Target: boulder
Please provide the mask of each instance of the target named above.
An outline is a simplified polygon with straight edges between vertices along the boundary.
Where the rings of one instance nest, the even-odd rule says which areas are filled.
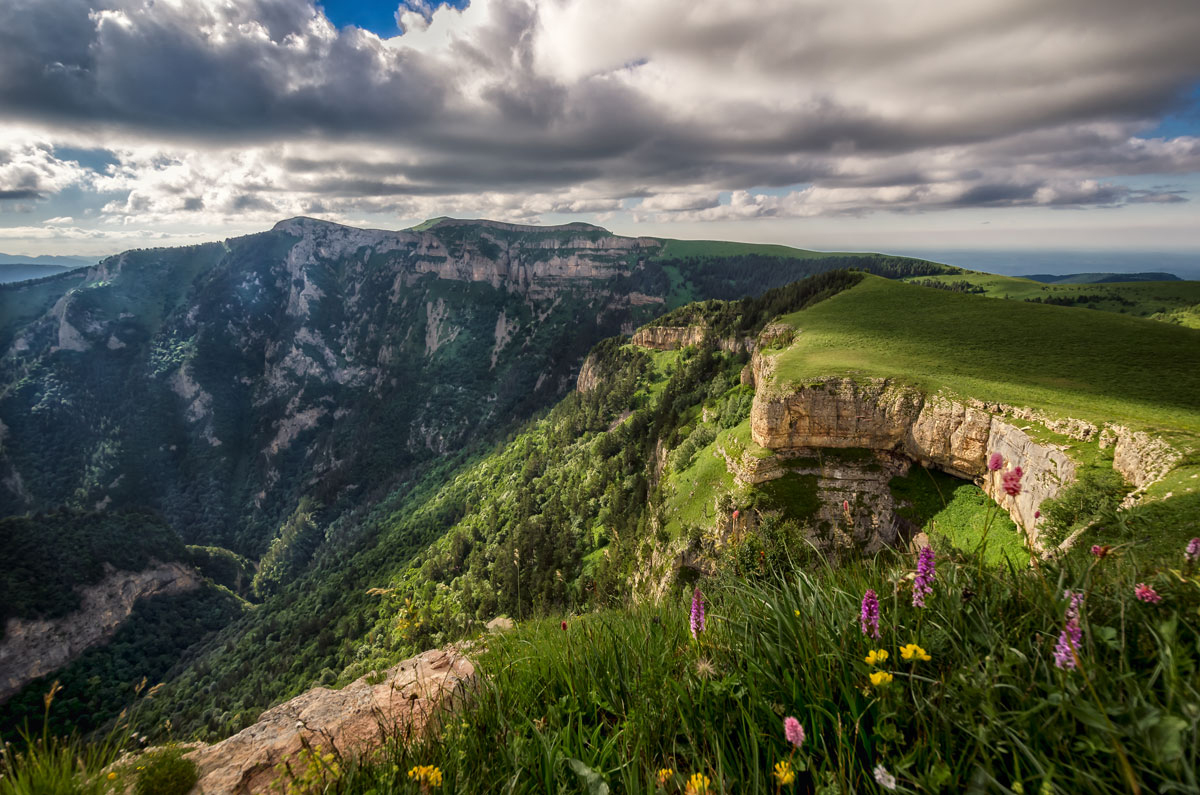
[[[224,741],[189,752],[186,756],[197,763],[200,777],[191,795],[248,795],[267,791],[279,776],[276,767],[286,761],[296,759],[306,746],[343,757],[364,754],[381,746],[387,737],[407,737],[421,731],[437,709],[448,705],[452,696],[475,675],[473,665],[456,647],[426,652],[402,662],[381,674],[371,673],[338,690],[319,687],[264,712],[256,723]]]

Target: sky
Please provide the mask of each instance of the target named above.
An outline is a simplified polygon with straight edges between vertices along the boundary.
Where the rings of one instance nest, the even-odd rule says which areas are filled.
[[[441,215],[535,223],[592,222],[623,234],[771,242],[827,250],[1011,249],[1200,252],[1200,7],[1195,0],[460,0],[455,3],[282,0],[0,0],[0,252],[101,255],[129,248],[184,244],[260,231],[287,217],[307,215],[358,226],[401,228]]]

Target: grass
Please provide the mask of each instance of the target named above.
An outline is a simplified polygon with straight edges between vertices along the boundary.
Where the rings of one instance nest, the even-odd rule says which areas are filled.
[[[1084,283],[1074,284],[1046,284],[1027,279],[970,271],[964,273],[914,278],[909,281],[922,281],[929,280],[946,283],[966,281],[985,290],[985,296],[1022,301],[1029,299],[1066,299],[1078,296],[1104,296],[1105,298],[1077,306],[1164,320],[1174,316],[1180,324],[1193,328],[1200,327],[1200,315],[1196,312],[1200,303],[1200,281]]]
[[[1195,672],[1200,661],[1194,615],[1200,600],[1200,582],[1140,568],[1134,548],[1102,560],[1080,555],[1035,571],[1026,568],[978,569],[971,557],[938,555],[934,591],[923,610],[911,606],[907,592],[894,590],[913,560],[889,553],[854,565],[796,572],[785,579],[762,582],[709,581],[701,586],[708,604],[708,628],[694,641],[688,631],[688,595],[678,593],[662,604],[569,617],[564,632],[557,619],[528,622],[510,634],[488,637],[475,656],[480,674],[462,711],[444,715],[437,732],[423,738],[396,738],[381,763],[355,766],[326,792],[417,793],[405,772],[417,765],[436,765],[449,792],[683,792],[685,779],[698,772],[711,779],[710,793],[776,792],[772,766],[786,760],[798,774],[795,791],[880,792],[871,771],[882,764],[905,792],[1194,792],[1200,743],[1193,705],[1200,702]],[[1080,670],[1057,668],[1053,653],[1064,619],[1063,589],[1085,592]],[[881,594],[880,640],[859,631],[859,600],[868,587]],[[798,750],[788,746],[781,727],[784,716],[796,716],[808,737]],[[1133,584],[1150,582],[1164,598],[1157,606],[1134,600]],[[899,649],[916,642],[932,659],[905,661]],[[874,648],[889,651],[889,660],[873,668],[863,658]],[[892,674],[892,682],[874,687],[868,675],[880,669]],[[661,769],[671,770],[664,787],[656,782]]]
[[[1007,513],[995,510],[995,503],[975,484],[915,464],[907,476],[894,478],[888,485],[900,507],[896,510],[899,516],[910,521],[935,540],[966,554],[980,549],[988,566],[1023,565],[1028,562],[1029,555],[1024,545],[1021,533]]]
[[[800,331],[794,344],[778,356],[775,382],[781,386],[830,375],[892,377],[932,392],[944,389],[961,396],[1040,408],[1054,414],[1099,422],[1113,421],[1150,429],[1179,429],[1195,436],[1200,430],[1200,331],[1130,317],[1081,309],[989,300],[983,297],[924,288],[868,276],[857,286],[784,319]]]

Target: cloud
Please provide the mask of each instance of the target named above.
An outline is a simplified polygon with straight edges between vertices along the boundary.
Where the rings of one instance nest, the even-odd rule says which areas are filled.
[[[91,192],[102,220],[117,225],[268,220],[304,211],[346,217],[376,212],[408,217],[462,212],[528,221],[550,213],[613,213],[633,205],[636,217],[685,220],[796,217],[1008,207],[1097,207],[1186,201],[1182,190],[1138,191],[1120,184],[1123,177],[1200,173],[1200,137],[1141,139],[1136,134],[1182,106],[1200,77],[1200,19],[1191,0],[988,0],[834,3],[815,0],[654,0],[476,0],[463,9],[408,0],[395,13],[404,34],[388,40],[351,26],[338,30],[310,0],[0,0],[0,110],[17,131],[0,140],[0,200],[47,200],[71,186]],[[82,165],[67,153],[70,148],[107,153],[100,165]]]

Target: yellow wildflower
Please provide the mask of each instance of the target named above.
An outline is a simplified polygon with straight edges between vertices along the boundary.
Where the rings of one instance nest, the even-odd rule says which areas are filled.
[[[440,787],[442,783],[442,773],[438,767],[430,765],[418,765],[408,771],[408,778],[413,780],[425,787]]]
[[[869,665],[881,664],[887,660],[890,654],[885,650],[881,649],[879,650],[872,650],[865,658],[865,662]]]
[[[110,771],[107,775],[107,779],[110,781],[116,780],[117,776],[116,772],[114,772]]]
[[[878,671],[870,674],[870,678],[871,684],[877,687],[890,683],[893,679],[892,674],[884,671]]]
[[[660,768],[657,773],[657,781],[660,787],[665,787],[673,776],[675,771],[670,768]]]
[[[926,651],[916,644],[910,643],[900,648],[901,655],[903,659],[911,661],[915,660],[926,661],[930,661],[931,657]]]
[[[688,780],[685,792],[688,795],[708,795],[711,782],[707,776],[701,773],[694,773]]]
[[[792,784],[795,779],[795,773],[791,766],[789,761],[783,760],[775,764],[774,769],[774,775],[780,785],[785,786]]]
[[[795,617],[799,617],[800,616],[800,612],[797,608],[794,612]]]

